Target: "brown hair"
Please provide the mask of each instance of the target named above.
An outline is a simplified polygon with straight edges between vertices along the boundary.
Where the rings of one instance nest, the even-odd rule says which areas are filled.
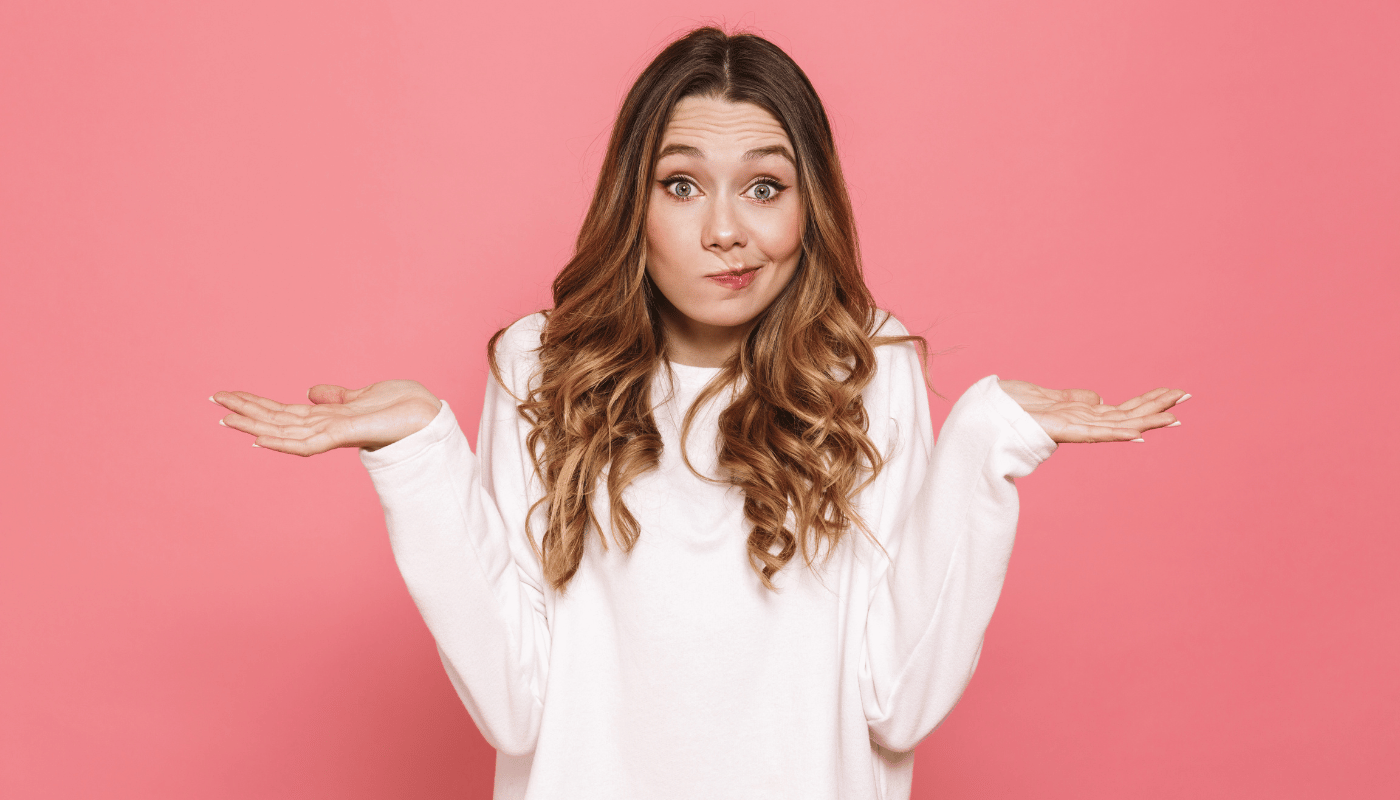
[[[805,74],[782,50],[759,36],[699,28],[667,46],[643,71],[622,103],[574,255],[553,282],[553,305],[541,334],[538,382],[519,403],[519,414],[532,425],[526,440],[544,489],[547,526],[536,546],[548,581],[561,592],[579,568],[590,528],[608,542],[592,509],[593,494],[605,472],[613,536],[628,551],[641,533],[621,494],[634,478],[658,464],[663,442],[651,413],[651,379],[666,360],[666,342],[646,264],[645,220],[657,151],[675,104],[684,97],[701,96],[758,105],[780,121],[793,145],[805,222],[800,260],[792,280],[760,317],[737,351],[686,414],[683,437],[697,409],[727,387],[737,386],[735,398],[719,417],[719,463],[724,479],[743,490],[745,516],[754,526],[747,545],[751,564],[764,585],[800,551],[809,567],[824,544],[834,546],[852,525],[864,527],[852,503],[854,494],[882,468],[882,456],[869,439],[862,392],[875,371],[875,345],[912,340],[926,353],[922,337],[875,337],[882,319],[863,280],[852,210],[825,110]],[[493,374],[500,377],[493,350],[502,330],[487,345]]]

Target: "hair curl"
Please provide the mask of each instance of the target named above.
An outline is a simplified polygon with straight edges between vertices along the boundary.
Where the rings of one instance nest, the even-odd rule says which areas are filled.
[[[593,512],[594,492],[605,481],[614,538],[628,552],[640,534],[638,522],[623,502],[622,493],[636,477],[658,465],[663,441],[651,413],[651,380],[666,361],[666,338],[655,303],[656,290],[645,270],[645,219],[657,150],[674,107],[683,97],[700,96],[758,105],[781,122],[794,147],[805,221],[800,262],[790,283],[758,318],[746,339],[685,414],[682,442],[698,408],[731,385],[736,395],[719,417],[719,465],[724,479],[743,490],[745,518],[754,526],[747,543],[750,563],[765,587],[799,552],[810,567],[825,545],[828,553],[852,526],[864,528],[852,498],[884,465],[881,454],[868,437],[862,393],[875,372],[875,346],[913,340],[927,356],[925,341],[918,336],[878,337],[875,332],[884,321],[864,283],[852,210],[826,112],[805,74],[782,50],[759,36],[699,28],[667,46],[641,74],[625,98],[613,128],[600,176],[572,258],[553,282],[553,305],[541,334],[537,379],[517,409],[532,427],[526,439],[545,493],[532,509],[546,507],[545,531],[538,541],[530,534],[550,585],[562,592],[580,566],[590,528],[607,548],[605,530]],[[492,372],[500,379],[494,347],[503,329],[487,345]]]

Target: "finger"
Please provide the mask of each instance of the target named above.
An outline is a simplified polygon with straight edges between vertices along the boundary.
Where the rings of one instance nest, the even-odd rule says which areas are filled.
[[[1077,409],[1065,409],[1060,411],[1060,418],[1073,424],[1094,425],[1109,427],[1125,427],[1140,430],[1170,426],[1179,422],[1174,414],[1164,410],[1172,405],[1170,398],[1159,398],[1158,400],[1143,404],[1130,411],[1121,411],[1111,407],[1103,406],[1092,409],[1081,407]]]
[[[311,407],[303,405],[285,405],[247,392],[223,392],[216,396],[222,396],[222,405],[243,416],[279,424],[293,424],[305,417]]]
[[[343,404],[349,402],[353,393],[344,387],[331,384],[319,384],[308,390],[308,399],[315,404]]]
[[[1122,410],[1129,411],[1135,409],[1144,403],[1153,401],[1172,391],[1170,389],[1163,387],[1148,392],[1117,405],[1116,407]]]
[[[260,396],[249,392],[239,391],[233,391],[225,393],[272,411],[282,411],[286,409],[286,405],[265,397]]]
[[[1102,404],[1101,396],[1095,392],[1085,389],[1068,389],[1057,391],[1058,400],[1072,402],[1080,402],[1096,406]]]
[[[1125,441],[1131,441],[1140,437],[1140,433],[1136,428],[1086,424],[1072,424],[1067,426],[1054,438],[1056,442],[1075,443],[1091,443]]]
[[[305,404],[285,404],[260,396],[244,392],[231,392],[236,396],[244,397],[264,408],[275,413],[283,413],[292,415],[296,417],[305,417],[313,407]]]
[[[261,400],[265,399],[245,392],[219,391],[211,395],[209,399],[217,404],[227,407],[232,403],[247,402],[255,402],[254,398]]]
[[[285,438],[273,436],[258,436],[253,443],[255,447],[306,457],[325,452],[333,447],[329,438],[324,434],[318,434],[306,439]]]
[[[220,421],[226,426],[254,436],[266,436],[286,439],[305,440],[319,433],[318,429],[301,425],[281,425],[234,414]]]
[[[1146,398],[1150,395],[1156,395],[1150,399],[1145,399],[1129,412],[1135,416],[1144,416],[1158,413],[1174,406],[1185,393],[1180,390],[1154,390],[1154,392],[1142,396]]]
[[[254,396],[239,392],[220,392],[213,395],[218,403],[240,415],[247,417],[265,418],[274,413],[264,405],[256,401]]]
[[[1140,418],[1133,423],[1140,431],[1166,427],[1174,425],[1179,422],[1173,414],[1164,412]]]
[[[1170,413],[1164,412],[1157,414],[1119,421],[1086,422],[1066,425],[1065,430],[1079,435],[1088,430],[1094,430],[1095,441],[1110,441],[1125,438],[1129,439],[1139,437],[1143,431],[1179,425],[1179,421]],[[1089,441],[1086,439],[1073,439],[1068,441]],[[1108,434],[1114,430],[1118,434]],[[1127,433],[1126,437],[1120,436]]]
[[[1076,415],[1084,424],[1092,424],[1119,423],[1135,419],[1139,416],[1134,411],[1123,411],[1114,406],[1106,405],[1100,405],[1094,407],[1080,410]]]

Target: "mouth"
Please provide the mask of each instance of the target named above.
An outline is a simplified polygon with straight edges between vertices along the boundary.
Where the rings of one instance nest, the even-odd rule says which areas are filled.
[[[753,267],[746,267],[736,270],[728,270],[707,275],[704,277],[732,290],[739,290],[751,284],[757,272],[761,267],[755,266]]]

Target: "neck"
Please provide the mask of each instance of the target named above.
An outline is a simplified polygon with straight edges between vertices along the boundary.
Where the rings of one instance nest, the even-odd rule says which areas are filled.
[[[667,340],[667,356],[670,361],[684,365],[702,367],[720,367],[734,354],[755,323],[751,321],[741,326],[714,326],[696,322],[687,318],[672,307],[669,302],[661,299],[659,309]]]

